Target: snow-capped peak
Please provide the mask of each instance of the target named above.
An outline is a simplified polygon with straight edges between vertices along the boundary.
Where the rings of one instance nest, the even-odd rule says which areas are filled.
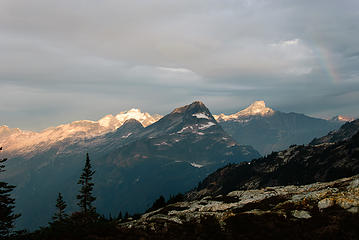
[[[223,113],[219,115],[213,115],[216,120],[218,121],[222,121],[235,120],[242,117],[257,116],[255,115],[262,116],[268,116],[273,114],[274,110],[268,107],[266,107],[266,103],[263,101],[255,101],[245,109],[238,112],[234,114],[228,115],[223,114]]]
[[[136,109],[134,108],[127,111],[120,112],[120,113],[115,116],[111,115],[107,115],[98,121],[101,126],[114,130],[123,125],[123,123],[130,119],[134,119],[138,121],[145,127],[159,120],[162,116],[156,114],[152,116],[148,113],[142,113],[140,109]]]
[[[271,114],[275,111],[270,108],[266,107],[266,103],[263,101],[255,101],[255,102],[245,109],[237,113],[237,114],[242,116],[257,115],[265,116],[266,115]]]

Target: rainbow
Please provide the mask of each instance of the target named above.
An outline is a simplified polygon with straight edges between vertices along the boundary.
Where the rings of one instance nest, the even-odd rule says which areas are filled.
[[[321,66],[325,71],[333,82],[334,83],[339,83],[341,79],[335,67],[333,60],[332,55],[330,51],[323,47],[320,46],[318,47],[313,48],[315,53],[320,60],[320,64]]]

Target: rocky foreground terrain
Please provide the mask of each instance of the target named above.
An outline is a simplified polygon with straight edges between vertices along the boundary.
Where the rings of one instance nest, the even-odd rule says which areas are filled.
[[[317,183],[300,186],[288,186],[268,187],[256,190],[238,191],[233,191],[225,195],[220,195],[213,197],[208,196],[199,200],[176,203],[143,215],[140,219],[120,224],[120,228],[124,238],[131,239],[286,239],[359,239],[359,175],[348,178],[344,178],[326,183]]]

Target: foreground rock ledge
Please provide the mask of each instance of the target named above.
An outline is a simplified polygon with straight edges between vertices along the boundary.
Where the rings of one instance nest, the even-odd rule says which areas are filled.
[[[358,239],[359,235],[359,175],[326,183],[317,183],[301,186],[268,187],[263,189],[231,192],[225,196],[207,197],[197,201],[181,202],[169,205],[156,211],[145,214],[137,220],[120,224],[118,228],[148,239],[216,239],[220,238],[227,239],[238,239],[242,237],[253,239],[285,237],[292,239]]]

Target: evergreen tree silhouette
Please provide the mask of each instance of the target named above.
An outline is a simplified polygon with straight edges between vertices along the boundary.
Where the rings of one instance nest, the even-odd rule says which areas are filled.
[[[166,206],[166,202],[164,197],[162,195],[153,203],[152,207],[151,207],[145,212],[149,212],[154,211],[163,207]]]
[[[15,199],[11,197],[11,193],[15,187],[5,182],[0,182],[0,239],[7,237],[11,234],[14,227],[14,220],[20,216],[20,214],[14,214],[13,211],[15,203]],[[5,167],[4,162],[8,160],[5,157],[4,159],[0,159],[0,173],[5,171],[4,169]],[[0,147],[0,151],[2,151],[2,147]]]
[[[56,211],[53,217],[51,218],[55,221],[59,221],[60,222],[64,220],[67,216],[66,212],[65,214],[65,210],[67,206],[67,205],[63,199],[63,197],[61,193],[58,193],[58,196],[56,202]]]
[[[93,215],[96,213],[96,209],[93,205],[93,203],[96,199],[92,194],[94,184],[92,181],[92,176],[96,172],[92,170],[88,153],[86,155],[86,159],[85,166],[78,182],[81,186],[81,188],[78,195],[77,196],[78,201],[79,199],[78,205],[80,208],[80,212],[86,216]]]
[[[117,220],[122,220],[123,219],[122,212],[121,210],[120,213],[118,215]]]

